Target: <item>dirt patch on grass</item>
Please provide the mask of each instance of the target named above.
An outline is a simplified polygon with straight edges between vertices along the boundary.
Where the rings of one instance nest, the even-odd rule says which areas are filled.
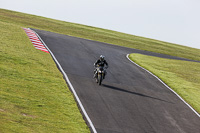
[[[5,110],[4,109],[0,109],[0,112],[5,112]]]
[[[27,113],[22,113],[23,116],[27,117],[36,118],[36,116],[25,114]]]

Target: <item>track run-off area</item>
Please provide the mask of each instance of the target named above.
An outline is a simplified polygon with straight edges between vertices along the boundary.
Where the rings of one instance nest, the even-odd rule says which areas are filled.
[[[200,117],[174,93],[156,78],[146,71],[128,60],[126,56],[131,53],[137,53],[171,59],[186,60],[184,59],[145,51],[122,47],[84,39],[69,36],[50,32],[33,29],[41,38],[45,43],[50,51],[51,51],[59,63],[69,79],[71,84],[75,90],[78,97],[84,109],[84,110],[88,116],[84,116],[90,127],[92,132],[105,133],[200,133]],[[93,78],[94,62],[98,59],[100,55],[104,55],[107,62],[108,62],[109,66],[106,77],[101,86],[98,85]],[[88,122],[88,118],[92,122]],[[68,84],[70,88],[69,82]]]

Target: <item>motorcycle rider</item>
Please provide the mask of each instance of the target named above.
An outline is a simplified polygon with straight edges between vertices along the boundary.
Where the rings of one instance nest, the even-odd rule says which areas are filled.
[[[97,67],[102,66],[100,67],[104,67],[105,64],[107,66],[104,68],[108,68],[108,64],[104,58],[106,57],[102,55],[101,55],[99,59],[94,63],[94,65],[96,68],[94,71],[94,78],[97,78]],[[105,70],[105,74],[103,78],[105,78],[106,72]]]

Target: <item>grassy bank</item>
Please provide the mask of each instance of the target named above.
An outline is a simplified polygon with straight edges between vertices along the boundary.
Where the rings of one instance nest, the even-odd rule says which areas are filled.
[[[103,29],[89,26],[72,23],[41,17],[22,13],[16,12],[0,9],[0,21],[11,23],[18,25],[22,27],[27,27],[39,29],[69,35],[88,39],[95,40],[99,41],[113,44],[127,47],[139,49],[148,51],[152,51],[158,53],[166,54],[181,57],[200,61],[200,49],[196,49],[183,46],[165,42],[151,39],[132,35],[122,33],[114,31],[108,30]]]
[[[42,17],[1,9],[0,10],[0,86],[0,132],[59,132],[80,133],[90,132],[84,121],[80,113],[72,95],[67,86],[50,55],[44,52],[35,49],[24,32],[21,27],[27,27],[39,29],[84,38],[119,45],[134,48],[177,56],[200,61],[200,50],[151,39],[136,36],[98,28],[83,25],[60,21]],[[188,95],[187,93],[196,93],[197,95],[198,90],[195,90],[185,89],[187,92],[183,95]],[[195,100],[190,102],[195,106],[200,106]],[[189,71],[192,76],[196,72]],[[195,85],[199,86],[199,79]],[[187,81],[186,87],[191,85]],[[195,69],[199,70],[196,66]]]
[[[14,22],[11,23],[1,18],[0,21],[0,86],[0,132],[2,133],[17,132],[21,133],[26,132],[28,133],[33,132],[37,133],[40,132],[54,132],[77,133],[84,133],[89,132],[89,130],[83,119],[81,114],[74,100],[73,96],[69,90],[65,82],[61,73],[60,73],[50,55],[44,52],[35,49],[28,38],[26,34],[21,27],[21,25],[14,24]]]
[[[150,71],[157,76],[163,81],[176,92],[187,102],[199,113],[200,113],[200,68],[200,63],[191,62],[185,61],[181,61],[175,60],[165,59],[154,57],[138,54],[130,54],[129,58],[141,66],[145,68]]]

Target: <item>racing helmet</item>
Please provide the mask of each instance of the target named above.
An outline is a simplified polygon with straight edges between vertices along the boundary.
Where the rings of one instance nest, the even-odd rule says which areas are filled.
[[[101,55],[100,57],[100,61],[104,61],[105,56]]]

